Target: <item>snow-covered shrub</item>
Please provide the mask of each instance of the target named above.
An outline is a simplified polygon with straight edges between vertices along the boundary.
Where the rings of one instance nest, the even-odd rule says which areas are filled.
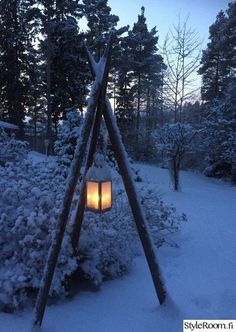
[[[65,178],[57,170],[58,164],[52,161],[32,164],[29,160],[19,163],[7,163],[5,167],[0,168],[0,267],[0,310],[13,310],[24,304],[32,293],[38,290],[40,283],[46,259],[55,231],[57,220],[64,194]],[[140,248],[136,228],[120,176],[113,169],[113,208],[104,214],[97,214],[89,212],[85,213],[79,246],[78,255],[74,257],[70,241],[70,226],[66,230],[60,254],[51,289],[51,295],[62,297],[67,294],[68,281],[75,271],[81,271],[86,278],[96,284],[100,284],[103,280],[115,278],[123,274],[130,268],[133,257],[139,252]],[[164,205],[158,193],[147,189],[140,183],[139,193],[155,243],[158,247],[165,242],[173,244],[166,236],[165,232],[173,232],[177,230],[183,217],[178,215],[175,210]]]
[[[46,257],[53,237],[64,193],[65,177],[58,174],[56,162],[32,164],[29,160],[22,163],[8,163],[5,168],[0,168],[0,184],[1,188],[0,195],[0,262],[1,266],[0,273],[0,310],[13,310],[26,302],[30,292],[39,288]],[[122,198],[119,189],[114,193],[118,205],[102,216],[91,213],[85,213],[82,236],[80,243],[80,257],[74,257],[71,247],[69,229],[67,231],[64,238],[59,260],[51,289],[51,295],[62,296],[66,294],[64,283],[68,276],[72,275],[75,270],[80,268],[89,279],[98,282],[107,278],[114,278],[124,273],[130,265],[135,252],[135,242],[132,236],[133,230],[129,217],[120,212],[120,202]]]
[[[68,172],[68,168],[70,165],[73,158],[77,140],[80,135],[81,130],[81,126],[83,119],[81,115],[75,110],[68,109],[66,112],[66,119],[62,121],[61,125],[59,127],[58,137],[56,143],[55,141],[54,148],[55,152],[58,157],[58,161],[61,167],[61,172],[66,176]]]
[[[97,284],[106,279],[113,279],[125,273],[129,268],[133,258],[137,253],[137,244],[135,236],[136,232],[135,232],[130,209],[127,201],[127,197],[124,194],[124,190],[119,177],[113,177],[113,205],[111,210],[103,214],[97,214],[90,212],[86,213],[83,223],[83,230],[80,241],[79,248],[79,253],[86,257],[86,259],[80,263],[82,269],[90,280]]]
[[[113,208],[104,214],[96,214],[88,212],[85,216],[79,248],[80,255],[86,258],[80,262],[80,266],[90,280],[97,284],[101,283],[103,279],[112,279],[121,275],[129,269],[134,256],[140,253],[140,242],[133,217],[123,185],[120,178],[117,173],[113,169]],[[171,234],[179,231],[181,223],[187,220],[185,215],[178,214],[175,208],[164,204],[159,193],[148,186],[140,182],[138,190],[146,217],[150,233],[156,246],[159,247],[165,243],[178,248],[178,244],[171,238]]]
[[[180,186],[179,179],[179,172],[182,165],[183,160],[186,155],[191,153],[193,144],[193,139],[197,132],[191,125],[187,124],[177,123],[172,124],[167,124],[155,131],[154,136],[156,140],[156,147],[159,151],[163,153],[163,156],[169,164],[169,168],[172,182],[174,190],[178,191]]]
[[[26,158],[26,157],[28,153],[28,144],[27,142],[15,139],[14,134],[10,137],[6,134],[3,128],[0,128],[0,164],[4,164],[9,161],[14,162],[19,162]]]
[[[187,221],[187,217],[184,213],[180,214],[177,212],[175,207],[165,205],[160,194],[147,185],[141,188],[140,192],[141,198],[141,202],[143,206],[151,235],[152,235],[153,241],[157,247],[167,244],[174,247],[178,247],[178,243],[175,242],[172,235],[180,230],[181,226],[181,223]]]
[[[54,231],[63,193],[64,183],[60,176],[55,176],[54,167],[51,168],[45,164],[38,164],[34,165],[27,161],[22,163],[7,163],[6,167],[0,169],[0,185],[1,189],[0,194],[0,262],[0,310],[10,310],[16,308],[26,301],[29,291],[39,288],[41,278],[44,264]],[[76,266],[70,257],[72,252],[67,240],[63,245],[59,261],[59,268],[54,279],[52,289],[52,293],[64,293],[61,284],[67,274],[71,274]]]

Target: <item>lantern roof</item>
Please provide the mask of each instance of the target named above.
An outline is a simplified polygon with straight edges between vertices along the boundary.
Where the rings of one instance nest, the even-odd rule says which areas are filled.
[[[111,173],[109,168],[105,160],[103,155],[99,153],[98,152],[95,156],[94,160],[94,164],[89,168],[86,176],[86,180],[97,181],[111,180]]]

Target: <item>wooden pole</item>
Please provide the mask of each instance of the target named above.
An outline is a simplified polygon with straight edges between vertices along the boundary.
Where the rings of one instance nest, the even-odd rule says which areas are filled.
[[[76,149],[70,172],[67,179],[67,183],[61,211],[59,215],[56,232],[50,248],[41,283],[34,310],[33,324],[35,327],[41,325],[43,318],[48,296],[57,261],[59,255],[66,226],[75,189],[78,179],[88,140],[91,130],[95,114],[94,111],[97,106],[99,97],[101,93],[101,87],[105,85],[108,78],[108,72],[103,71],[103,73],[98,76],[93,86],[89,105],[88,106],[86,117]]]
[[[113,149],[123,181],[128,198],[139,235],[149,267],[156,292],[158,299],[161,305],[165,300],[166,296],[166,292],[157,259],[155,253],[155,249],[148,231],[148,227],[146,223],[145,217],[139,200],[136,191],[126,152],[122,141],[120,133],[115,120],[109,100],[106,97],[105,106],[103,110],[103,114]],[[93,75],[96,75],[96,68],[93,60],[90,54],[87,55],[90,59],[89,64]]]
[[[52,45],[51,38],[51,1],[47,0],[46,4],[47,12],[47,65],[46,69],[47,89],[46,93],[47,101],[47,123],[46,138],[48,141],[51,140],[52,128],[51,129],[52,123],[52,118],[51,120],[52,115],[51,94],[51,59],[52,61],[51,52]],[[50,154],[51,150],[51,141],[50,143],[46,149],[46,155]]]
[[[159,300],[160,304],[162,304],[166,297],[166,293],[162,279],[162,277],[154,250],[155,250],[150,237],[145,219],[140,202],[137,195],[126,152],[117,126],[115,120],[110,103],[108,99],[106,99],[106,106],[103,113],[115,156],[121,174],[128,198],[134,218],[138,232],[144,251],[148,264],[151,273],[157,296]]]
[[[97,145],[101,123],[102,116],[108,79],[101,88],[100,94],[99,96],[97,109],[92,131],[91,139],[87,158],[83,178],[81,184],[79,200],[77,206],[75,215],[72,227],[72,245],[75,251],[77,247],[82,225],[85,207],[85,203],[86,197],[85,198],[86,180],[86,174],[89,168],[92,164]],[[104,76],[108,78],[109,68],[110,70],[111,54],[112,44],[113,38],[113,34],[111,34],[104,55],[105,66],[104,71]],[[90,56],[88,52],[88,59],[91,59],[91,54]]]

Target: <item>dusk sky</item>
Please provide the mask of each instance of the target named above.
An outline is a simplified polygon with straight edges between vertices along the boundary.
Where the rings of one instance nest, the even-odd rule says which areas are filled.
[[[210,25],[215,21],[215,17],[221,9],[227,9],[229,1],[225,0],[163,0],[108,0],[108,4],[112,9],[112,13],[118,15],[120,19],[119,25],[121,26],[129,24],[132,28],[133,23],[137,21],[137,17],[140,12],[141,7],[145,6],[145,15],[147,19],[148,28],[157,27],[159,37],[161,44],[170,26],[177,22],[179,13],[183,21],[189,14],[189,25],[194,29],[198,30],[200,37],[206,46],[208,35],[208,30]]]
[[[209,32],[209,26],[213,24],[217,15],[221,9],[225,11],[228,7],[229,0],[108,0],[108,3],[112,10],[112,13],[118,15],[120,19],[118,26],[130,25],[131,29],[138,16],[141,12],[141,7],[145,6],[145,14],[147,21],[148,28],[150,29],[156,26],[159,38],[159,45],[162,46],[166,35],[170,27],[171,27],[178,22],[178,17],[180,16],[181,21],[185,21],[188,16],[188,26],[197,31],[201,42],[202,42],[202,48],[205,49],[208,42]],[[201,81],[201,76],[194,73],[193,76],[195,83],[194,84],[195,88],[200,87]],[[199,98],[200,94],[200,89],[196,94],[196,98]]]

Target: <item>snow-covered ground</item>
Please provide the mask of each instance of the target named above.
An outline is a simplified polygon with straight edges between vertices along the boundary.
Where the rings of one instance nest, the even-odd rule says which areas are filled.
[[[43,161],[49,161],[55,159],[55,157],[53,156],[46,156],[46,155],[36,151],[30,151],[28,157],[31,160],[35,163],[37,163]]]
[[[118,280],[106,282],[99,292],[82,292],[65,302],[47,307],[42,328],[42,332],[182,332],[182,319],[236,319],[236,243],[235,239],[236,225],[236,188],[218,180],[210,179],[191,172],[181,172],[182,192],[174,192],[170,189],[168,171],[154,166],[141,166],[143,177],[150,181],[151,185],[159,188],[165,202],[173,204],[180,212],[185,212],[188,217],[188,222],[183,224],[182,231],[174,236],[180,248],[163,247],[157,251],[160,265],[162,269],[169,295],[168,300],[161,308],[158,304],[146,262],[144,257],[139,257],[135,260],[133,268],[129,274]],[[33,311],[28,310],[14,314],[0,314],[0,332],[21,332],[28,331]]]

